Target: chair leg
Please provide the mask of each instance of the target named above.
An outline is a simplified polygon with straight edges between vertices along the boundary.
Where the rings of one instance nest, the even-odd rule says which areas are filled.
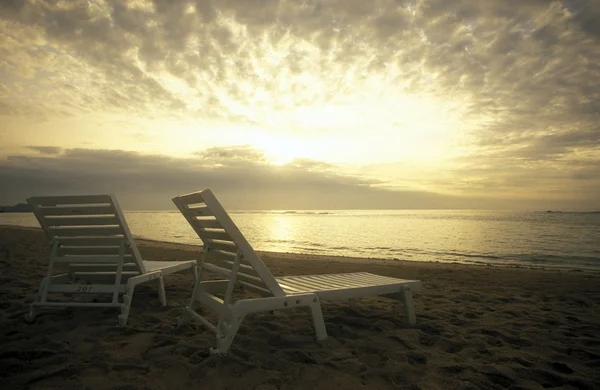
[[[174,326],[175,328],[179,328],[189,323],[192,319],[192,317],[188,311],[188,310],[194,312],[198,306],[196,298],[198,293],[202,289],[201,285],[199,267],[193,267],[194,283],[193,291],[189,300],[188,305],[184,307],[184,313],[176,319]]]
[[[402,298],[404,303],[405,311],[409,324],[413,325],[416,324],[416,318],[413,301],[412,296],[412,292],[410,287],[403,287],[402,292]]]
[[[197,283],[198,281],[199,275],[198,266],[196,265],[192,267],[192,271],[194,280],[194,283]]]
[[[190,308],[189,306],[185,308],[186,311],[180,316],[176,318],[175,324],[172,326],[175,328],[179,328],[187,324],[191,321],[192,317],[186,310]]]
[[[28,322],[32,322],[35,318],[38,312],[38,311],[35,305],[33,303],[31,304],[30,304],[28,313],[25,316],[25,320]]]
[[[211,355],[218,354],[225,354],[228,350],[231,345],[236,334],[245,316],[239,316],[241,317],[234,316],[231,321],[227,326],[222,334],[217,334],[217,348],[211,348],[210,351]]]
[[[166,306],[167,304],[166,300],[166,296],[164,284],[164,280],[162,274],[158,279],[159,298],[162,305],[162,306]]]
[[[320,302],[316,297],[310,305],[311,314],[313,322],[313,325],[315,329],[316,335],[317,340],[321,341],[327,339],[328,335],[327,334],[323,316],[321,307]]]
[[[126,291],[123,295],[123,302],[121,308],[121,313],[118,317],[118,321],[120,326],[125,327],[127,323],[132,299],[135,287],[133,283],[128,281]]]
[[[41,282],[37,293],[33,303],[30,304],[29,310],[27,314],[25,316],[25,320],[30,322],[33,321],[38,313],[38,309],[36,308],[35,303],[41,301],[42,293],[45,289],[45,285],[47,278],[43,278]]]
[[[356,308],[356,299],[352,298],[350,298],[349,300],[348,298],[349,307],[351,310],[355,310]]]

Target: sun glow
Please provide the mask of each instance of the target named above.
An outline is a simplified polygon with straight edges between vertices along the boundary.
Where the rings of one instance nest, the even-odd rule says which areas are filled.
[[[280,166],[291,162],[296,159],[303,158],[315,158],[315,150],[310,144],[304,140],[294,139],[271,135],[255,135],[250,142],[252,146],[259,150],[263,151],[268,162],[273,165]]]
[[[453,154],[454,147],[464,135],[463,130],[465,123],[461,118],[460,107],[434,98],[404,94],[374,99],[365,99],[361,96],[348,97],[354,101],[345,104],[301,106],[284,112],[274,111],[265,127],[288,128],[287,134],[265,131],[259,136],[255,134],[248,142],[265,153],[273,165],[281,165],[298,158],[306,158],[335,163],[369,163],[375,160],[382,161],[409,161],[413,163],[429,165],[433,162],[440,162]]]

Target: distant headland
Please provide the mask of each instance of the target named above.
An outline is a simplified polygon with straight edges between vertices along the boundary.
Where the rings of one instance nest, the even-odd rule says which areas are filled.
[[[32,206],[26,203],[18,203],[18,204],[11,206],[4,206],[0,205],[0,213],[19,212],[31,212],[33,211]]]

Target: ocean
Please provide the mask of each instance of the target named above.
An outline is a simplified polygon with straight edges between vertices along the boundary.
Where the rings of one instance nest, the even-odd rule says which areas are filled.
[[[600,270],[600,212],[541,212],[438,210],[419,210],[276,211],[230,211],[231,217],[256,250],[324,255],[334,255],[421,261],[430,261],[554,268]],[[131,211],[124,213],[134,236],[153,240],[200,245],[200,241],[181,215],[175,211]],[[32,214],[26,213],[0,213],[0,225],[39,226]]]

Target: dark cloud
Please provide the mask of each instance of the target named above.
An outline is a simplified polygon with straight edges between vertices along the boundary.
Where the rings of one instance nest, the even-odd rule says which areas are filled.
[[[27,148],[38,152],[44,154],[51,155],[55,155],[59,154],[62,150],[62,148],[61,147],[49,146],[27,146]]]
[[[263,153],[248,145],[241,146],[221,147],[213,147],[197,153],[196,154],[200,160],[209,164],[221,165],[225,165],[229,166],[243,164],[263,164],[267,162],[267,158]]]
[[[599,209],[600,202],[600,154],[594,151],[577,153],[578,158],[564,151],[560,155],[556,149],[552,155],[548,155],[547,148],[534,143],[517,148],[490,148],[476,155],[461,158],[455,167],[444,172],[453,179],[446,181],[432,179],[432,185],[438,187],[453,188],[474,197],[481,196],[502,197],[513,200],[511,205],[503,205],[510,208],[520,208],[525,207],[541,209],[546,208],[579,209]],[[540,142],[552,142],[552,148],[556,148],[555,140],[541,140]],[[539,164],[539,159],[545,159],[544,164]]]
[[[600,38],[600,6],[596,0],[565,0],[565,6],[570,12],[573,23],[577,25],[577,27],[586,32],[594,35]]]
[[[205,188],[210,188],[220,195],[228,207],[243,209],[257,208],[264,209],[312,209],[379,208],[460,207],[462,200],[426,192],[381,190],[373,187],[381,181],[333,173],[327,170],[331,165],[317,162],[297,161],[281,166],[275,166],[262,162],[259,151],[253,151],[248,148],[213,148],[196,158],[180,159],[156,155],[145,155],[117,150],[69,149],[53,157],[23,156],[12,156],[0,165],[0,185],[7,190],[2,192],[0,203],[14,203],[34,195],[93,193],[117,193],[126,207],[137,209],[173,208],[169,201],[175,195]],[[250,156],[259,156],[257,161]]]
[[[533,176],[520,174],[509,177],[509,173],[514,164],[507,164],[506,171],[501,172],[492,179],[476,179],[460,181],[454,185],[467,187],[475,196],[459,196],[441,195],[426,191],[388,190],[378,187],[386,182],[365,177],[335,173],[333,165],[311,160],[297,160],[281,166],[267,164],[261,153],[248,147],[210,148],[196,157],[183,159],[156,155],[146,155],[119,150],[67,149],[55,156],[12,156],[0,164],[0,185],[5,188],[0,197],[0,204],[12,204],[31,196],[70,194],[116,193],[127,209],[172,209],[170,200],[174,195],[211,187],[228,207],[236,209],[386,209],[514,207],[514,199],[488,196],[490,187],[509,192],[534,184]],[[570,163],[576,168],[569,174],[562,172],[537,172],[544,180],[566,182],[580,190],[600,189],[598,173],[589,168],[589,161],[582,160]],[[552,189],[561,199],[541,199],[524,194],[516,194],[521,206],[541,209],[574,204],[586,208],[598,201],[598,196],[574,198],[567,193]],[[471,169],[469,175],[485,175],[486,167],[475,170]]]

